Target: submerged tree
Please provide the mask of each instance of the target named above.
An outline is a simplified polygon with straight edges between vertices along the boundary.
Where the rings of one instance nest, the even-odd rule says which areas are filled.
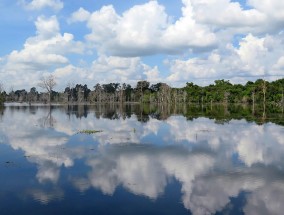
[[[27,99],[29,103],[34,102],[36,102],[38,99],[38,93],[35,87],[33,87],[29,90],[31,91],[27,93]]]
[[[39,84],[38,82],[38,86],[46,90],[47,90],[47,92],[49,96],[49,103],[51,103],[51,94],[53,89],[56,85],[55,77],[52,75],[48,75],[50,76],[44,77],[42,78],[40,82]]]
[[[136,91],[139,92],[140,96],[140,102],[144,101],[143,100],[143,95],[145,91],[149,88],[150,84],[148,81],[142,80],[143,81],[138,81],[136,87]]]

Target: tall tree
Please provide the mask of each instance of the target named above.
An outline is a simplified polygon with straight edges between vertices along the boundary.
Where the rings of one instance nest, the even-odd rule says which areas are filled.
[[[264,79],[262,85],[263,98],[263,102],[264,106],[266,102],[266,93],[267,87],[266,82]]]
[[[94,94],[93,92],[94,97],[93,99],[100,103],[102,102],[103,94],[103,90],[102,86],[98,83],[94,86]]]
[[[148,81],[142,80],[144,81],[138,81],[136,86],[136,90],[140,93],[140,102],[144,101],[143,100],[143,92],[147,90],[148,88],[149,90],[150,83]]]
[[[52,75],[50,75],[46,77],[42,77],[42,78],[38,84],[38,86],[42,88],[43,89],[47,90],[47,92],[49,96],[49,104],[51,104],[51,94],[53,89],[56,85],[55,77]]]
[[[35,87],[32,87],[30,90],[30,91],[27,96],[29,97],[27,98],[29,103],[37,101],[38,92],[37,91]]]
[[[3,94],[4,89],[3,85],[0,81],[0,106],[3,105],[4,101],[4,94],[3,96],[4,92]]]

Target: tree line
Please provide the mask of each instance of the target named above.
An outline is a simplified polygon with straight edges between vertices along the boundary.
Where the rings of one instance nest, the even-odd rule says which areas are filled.
[[[150,84],[147,80],[138,81],[134,87],[125,83],[114,83],[102,84],[98,83],[90,88],[86,85],[78,84],[68,84],[63,92],[58,92],[54,90],[56,82],[53,76],[50,76],[41,80],[38,86],[46,91],[44,92],[39,92],[36,87],[32,87],[28,92],[24,89],[14,91],[13,89],[8,93],[4,91],[2,85],[0,91],[0,103],[7,102],[21,102],[36,103],[34,102],[47,103],[55,102],[64,103],[158,103],[167,104],[190,103],[197,103],[201,104],[210,103],[221,103],[225,104],[230,103],[241,104],[239,103],[250,104],[260,104],[258,103],[268,104],[283,105],[284,101],[284,78],[269,82],[259,78],[256,82],[249,81],[245,84],[233,84],[226,80],[216,80],[214,83],[207,86],[199,86],[191,82],[187,82],[185,86],[178,88],[171,87],[165,83]]]

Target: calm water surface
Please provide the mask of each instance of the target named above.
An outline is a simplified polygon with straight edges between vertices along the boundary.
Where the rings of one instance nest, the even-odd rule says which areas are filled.
[[[69,107],[59,106],[50,108],[43,106],[9,106],[0,111],[0,215],[25,214],[29,215],[38,214],[190,214],[198,215],[209,214],[284,214],[284,137],[283,114],[275,115],[274,120],[249,120],[250,117],[235,117],[220,118],[206,114],[191,114],[187,111],[164,114],[160,111],[147,111],[129,107],[125,109],[87,106],[77,106]],[[90,135],[78,132],[85,129],[103,131]]]

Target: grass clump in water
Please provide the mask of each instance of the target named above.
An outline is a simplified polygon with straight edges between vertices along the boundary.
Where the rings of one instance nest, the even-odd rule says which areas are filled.
[[[103,131],[101,130],[82,130],[77,133],[84,134],[93,134],[98,133]]]

